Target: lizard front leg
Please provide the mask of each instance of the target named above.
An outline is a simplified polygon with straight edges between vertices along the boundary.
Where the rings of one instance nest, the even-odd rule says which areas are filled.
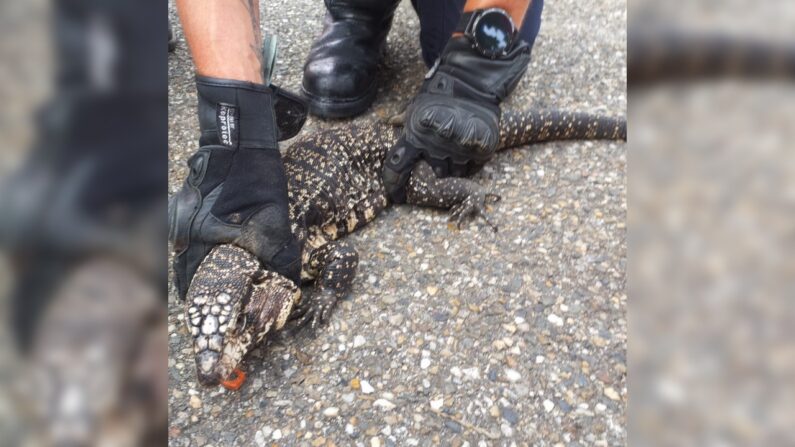
[[[495,203],[500,200],[500,196],[492,193],[487,193],[483,187],[470,179],[454,177],[437,178],[432,169],[425,161],[420,161],[414,168],[406,188],[407,196],[407,203],[415,205],[446,209],[450,209],[450,220],[455,222],[459,228],[465,219],[477,216],[481,216],[496,233],[497,227],[486,214],[486,206],[488,202]]]
[[[307,271],[317,274],[317,282],[311,295],[302,300],[293,313],[291,318],[298,319],[297,325],[302,326],[308,323],[314,328],[327,321],[338,299],[342,298],[349,292],[355,276],[358,263],[358,254],[352,245],[344,241],[339,240],[330,242],[314,250],[310,256]]]

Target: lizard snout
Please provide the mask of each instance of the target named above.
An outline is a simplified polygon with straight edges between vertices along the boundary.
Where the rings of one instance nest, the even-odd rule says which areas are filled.
[[[217,368],[220,358],[220,354],[210,351],[203,351],[196,356],[197,374],[199,383],[204,386],[213,386],[219,384],[222,379]]]

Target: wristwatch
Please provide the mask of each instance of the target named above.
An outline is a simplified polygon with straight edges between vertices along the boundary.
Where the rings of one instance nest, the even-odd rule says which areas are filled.
[[[474,49],[482,55],[491,59],[495,59],[506,54],[512,48],[517,36],[517,30],[509,14],[501,8],[487,8],[463,13],[454,32],[463,33],[470,41]]]

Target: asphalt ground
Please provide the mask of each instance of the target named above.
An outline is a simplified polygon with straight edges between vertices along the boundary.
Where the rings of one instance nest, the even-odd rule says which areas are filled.
[[[249,379],[239,392],[201,388],[196,380],[189,338],[182,321],[182,310],[171,289],[169,305],[170,444],[175,446],[322,445],[625,445],[626,434],[626,285],[627,152],[624,142],[562,142],[502,152],[475,179],[503,197],[492,213],[501,230],[494,234],[481,222],[474,222],[457,231],[448,227],[445,212],[404,206],[390,208],[373,223],[350,237],[360,253],[359,274],[350,296],[337,307],[329,324],[313,335],[304,331],[280,334],[253,353],[245,364]],[[565,0],[547,2],[530,69],[504,108],[554,108],[626,116],[626,3],[612,0],[585,3]],[[419,53],[419,23],[409,2],[402,2],[390,34],[378,97],[372,109],[356,121],[379,119],[398,113],[417,89],[426,70]],[[169,61],[169,192],[176,193],[186,173],[185,161],[195,151],[198,132],[192,63],[172,5],[170,13],[179,42]],[[304,62],[313,38],[319,34],[324,7],[320,1],[298,0],[263,7],[263,29],[280,37],[279,60],[273,83],[297,92]],[[348,124],[310,118],[303,132]]]

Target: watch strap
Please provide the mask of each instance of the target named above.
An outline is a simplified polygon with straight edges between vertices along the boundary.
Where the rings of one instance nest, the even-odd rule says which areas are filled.
[[[477,14],[483,11],[481,10],[473,10],[475,11],[463,12],[454,30],[454,33],[459,33],[466,34],[469,30],[469,26],[471,22]]]

